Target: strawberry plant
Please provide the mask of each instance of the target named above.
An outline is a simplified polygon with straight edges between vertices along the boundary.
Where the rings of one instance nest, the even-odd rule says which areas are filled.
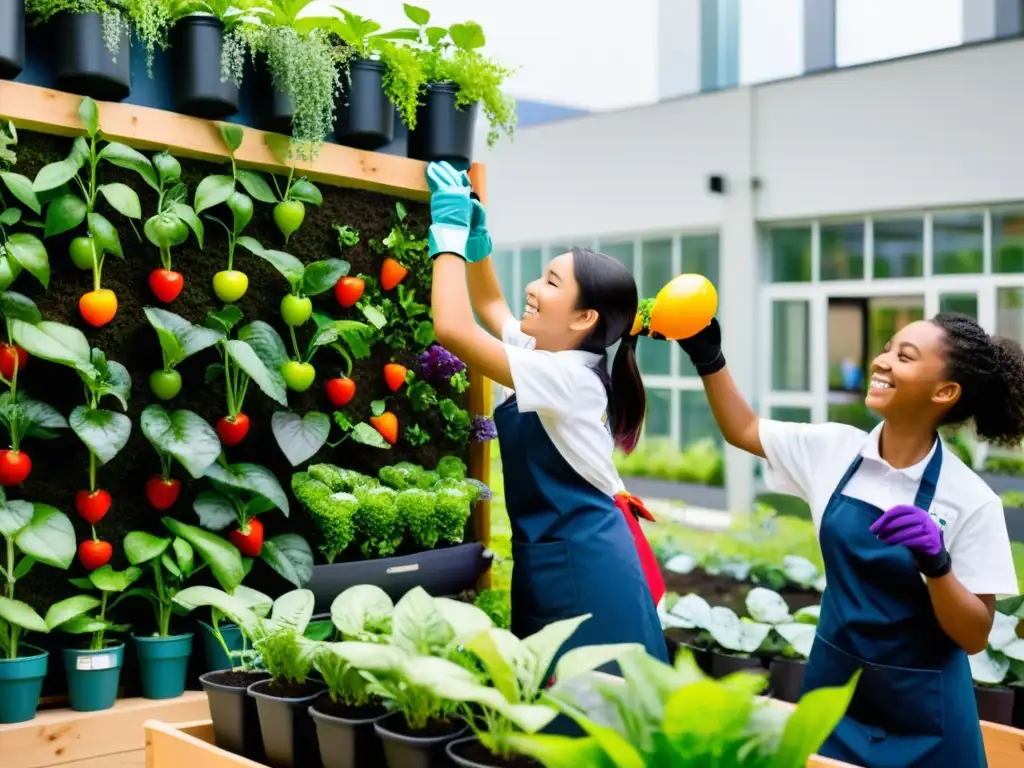
[[[16,227],[29,227],[42,228],[41,222],[26,217],[28,212],[38,217],[41,213],[41,204],[33,188],[32,181],[20,174],[4,170],[4,166],[16,164],[16,156],[7,148],[17,144],[17,133],[12,123],[8,122],[6,130],[0,124],[0,179],[12,198],[8,199],[0,188],[0,290],[4,290],[10,286],[22,271],[28,272],[46,289],[49,285],[50,273],[49,256],[43,243],[36,235],[21,231],[12,231]],[[13,205],[15,201],[20,203],[24,208]]]
[[[149,384],[152,391],[158,398],[165,401],[173,399],[182,389],[182,379],[175,367],[189,357],[216,344],[220,338],[220,333],[214,329],[195,325],[178,315],[158,308],[146,307],[144,311],[147,320],[156,332],[161,351],[163,362],[163,369],[150,373]]]
[[[70,253],[72,260],[79,269],[92,271],[94,288],[80,297],[79,310],[85,322],[96,327],[104,326],[114,318],[118,307],[117,298],[113,291],[102,288],[101,279],[105,256],[112,254],[123,260],[124,254],[117,230],[107,217],[96,210],[101,197],[112,210],[130,219],[142,219],[141,204],[137,193],[124,183],[98,184],[98,170],[102,161],[133,171],[154,190],[160,189],[156,172],[150,160],[136,150],[118,142],[102,142],[98,107],[90,97],[84,97],[78,111],[87,136],[76,138],[68,157],[41,167],[31,186],[36,194],[47,193],[44,235],[48,237],[74,230],[85,221],[88,234],[77,237],[71,242]]]
[[[176,461],[194,478],[200,478],[209,466],[215,462],[221,453],[220,439],[214,429],[199,415],[187,410],[177,410],[169,413],[160,405],[150,405],[143,410],[140,420],[140,426],[144,435],[159,456],[161,471],[159,475],[153,475],[146,481],[145,494],[151,506],[160,511],[170,508],[177,500],[181,486],[180,481],[171,477],[172,462]]]
[[[202,222],[187,201],[187,187],[181,180],[181,164],[166,151],[154,156],[151,161],[156,173],[158,198],[156,214],[147,219],[144,225],[144,234],[151,243],[159,249],[162,267],[150,273],[148,284],[154,295],[163,303],[170,303],[180,294],[184,286],[183,276],[172,269],[171,249],[182,244],[188,239],[190,232],[194,234],[200,248],[203,248],[204,230]]]

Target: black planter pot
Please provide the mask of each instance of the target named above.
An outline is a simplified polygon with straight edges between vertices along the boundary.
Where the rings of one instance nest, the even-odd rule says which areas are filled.
[[[417,110],[416,126],[409,133],[407,154],[409,158],[425,161],[448,161],[460,169],[466,169],[472,161],[475,129],[479,105],[473,104],[461,109],[456,108],[457,85],[447,83],[436,83],[427,86],[424,100]]]
[[[434,596],[451,596],[474,587],[477,580],[491,565],[493,553],[477,541],[450,547],[399,557],[315,566],[312,579],[304,586],[315,594],[315,612],[329,612],[331,603],[337,596],[350,587],[359,584],[373,584],[383,589],[396,601],[412,588],[419,586]]]
[[[1002,686],[984,686],[976,685],[974,687],[980,720],[1006,725],[1012,725],[1014,717],[1015,695],[1015,689]]]
[[[783,701],[795,703],[799,700],[806,664],[804,660],[778,657],[771,660],[769,665],[770,679],[770,687],[774,697]]]
[[[334,133],[337,141],[342,145],[364,150],[373,151],[391,142],[394,137],[394,108],[384,92],[383,83],[385,68],[381,62],[361,59],[351,62],[347,84],[337,103],[337,116]]]
[[[1019,729],[1024,729],[1024,684],[1017,684],[1013,686],[1015,694],[1012,723],[1012,726]]]
[[[710,669],[709,674],[714,678],[719,679],[738,671],[749,670],[760,672],[765,670],[764,661],[758,657],[729,654],[714,650],[709,652],[710,660]],[[767,683],[763,692],[769,691],[771,684]]]
[[[129,33],[122,34],[117,52],[113,53],[106,47],[103,34],[102,15],[97,13],[70,13],[64,12],[54,16],[51,22],[54,84],[56,89],[104,101],[121,101],[131,93],[131,57]]]
[[[707,649],[696,646],[691,642],[691,638],[696,636],[698,632],[694,630],[669,629],[665,631],[665,636],[669,659],[673,663],[680,650],[685,649],[690,651],[699,668],[706,674],[711,675],[711,654]]]
[[[25,23],[24,0],[8,0],[0,6],[0,80],[8,80],[13,79],[19,75],[24,67],[25,59]]]
[[[170,57],[173,79],[174,110],[179,113],[214,120],[223,119],[239,112],[239,87],[229,80],[221,82],[221,59],[223,48],[223,23],[214,16],[207,14],[197,14],[183,18],[175,24],[170,33],[171,52]]]
[[[364,717],[358,717],[358,713],[346,713],[357,717],[330,714],[335,710],[326,696],[322,696],[307,710],[315,725],[323,768],[362,768],[366,766],[381,766],[384,761],[383,743],[377,736],[373,726],[376,721],[385,715],[383,708],[376,712],[369,710]]]
[[[273,695],[267,691],[273,681],[265,680],[249,685],[248,695],[256,700],[260,728],[265,754],[265,763],[272,768],[322,768],[315,727],[308,711],[310,706],[326,688],[322,683],[309,681],[297,687],[296,695],[285,698]]]
[[[404,716],[400,713],[392,713],[374,723],[374,728],[378,737],[382,740],[387,768],[448,768],[447,745],[465,734],[469,727],[462,726],[447,734],[432,736],[419,736],[409,735],[404,727]]]
[[[522,756],[516,756],[509,760],[503,760],[490,754],[480,743],[477,737],[472,736],[449,742],[446,747],[446,754],[451,761],[460,768],[542,768],[542,764],[530,758]]]
[[[249,685],[268,679],[268,674],[259,672],[235,672],[228,670],[207,672],[199,677],[201,687],[207,693],[214,732],[215,742],[218,747],[257,762],[263,762],[265,757],[256,700],[247,693]]]
[[[291,135],[294,106],[291,97],[275,86],[272,73],[267,64],[267,60],[265,54],[259,54],[255,60],[255,71],[256,75],[258,100],[257,119],[262,130],[287,135]]]

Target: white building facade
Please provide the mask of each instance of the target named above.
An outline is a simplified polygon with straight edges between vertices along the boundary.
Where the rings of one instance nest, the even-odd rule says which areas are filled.
[[[869,422],[862,406],[864,369],[892,331],[907,321],[947,309],[972,314],[988,329],[1024,341],[1024,158],[1020,138],[1024,117],[1024,55],[1020,0],[957,0],[959,37],[945,50],[858,66],[837,66],[836,19],[843,0],[780,0],[798,10],[802,57],[791,79],[742,86],[736,43],[737,0],[678,0],[662,18],[659,69],[662,94],[679,96],[646,106],[578,117],[522,131],[487,155],[490,220],[503,284],[514,305],[527,282],[538,277],[546,261],[572,244],[597,247],[631,266],[643,295],[651,295],[680,271],[703,272],[718,286],[726,357],[739,386],[762,414],[791,420]],[[698,378],[677,346],[643,339],[637,351],[650,396],[646,434],[671,437],[681,444],[717,434]],[[731,448],[726,452],[730,507],[744,509],[752,498],[754,461]],[[665,53],[665,24],[670,15],[679,27],[672,50]],[[718,21],[708,22],[709,5]]]

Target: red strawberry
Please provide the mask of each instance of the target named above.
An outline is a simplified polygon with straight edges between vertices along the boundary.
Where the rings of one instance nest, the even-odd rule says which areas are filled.
[[[104,489],[91,492],[84,490],[77,491],[75,497],[75,507],[79,514],[84,520],[92,525],[96,525],[107,513],[111,507],[112,501],[110,494]]]
[[[355,383],[352,379],[343,376],[325,381],[324,388],[328,398],[336,408],[341,408],[351,401],[354,396],[356,389]]]
[[[383,262],[380,273],[380,279],[381,287],[386,291],[393,289],[407,276],[409,270],[393,258],[388,257]]]
[[[80,560],[85,568],[89,571],[93,571],[109,563],[112,556],[113,549],[111,544],[107,542],[99,540],[88,540],[83,542],[79,545],[78,552]]]
[[[145,482],[145,494],[149,503],[153,508],[161,511],[170,508],[178,499],[182,484],[176,479],[165,480],[159,475],[154,474]]]
[[[262,522],[255,518],[251,518],[245,527],[231,531],[228,538],[239,550],[243,555],[251,557],[259,557],[263,546],[264,528]]]
[[[12,450],[0,450],[0,485],[5,486],[17,485],[23,482],[31,472],[32,463],[28,455],[22,451]]]
[[[222,417],[218,422],[216,426],[216,431],[222,442],[225,446],[230,447],[237,445],[245,438],[248,433],[250,426],[250,419],[245,413],[239,413],[233,417]]]
[[[161,302],[169,303],[176,299],[183,289],[184,283],[182,275],[175,271],[163,269],[155,269],[149,274],[148,283],[151,291]]]
[[[384,375],[385,383],[392,392],[397,392],[405,382],[407,374],[407,368],[397,363],[388,363],[384,368]]]
[[[370,423],[381,435],[389,444],[393,445],[397,442],[398,436],[398,421],[396,415],[389,411],[385,411],[380,416],[373,416],[369,419]]]
[[[0,345],[0,374],[8,381],[12,381],[15,373],[15,362],[17,362],[17,366],[19,373],[23,370],[27,364],[29,355],[25,350],[18,346],[13,344],[4,343]]]
[[[358,277],[343,277],[334,285],[334,294],[339,304],[343,307],[348,308],[354,306],[363,295],[365,288],[365,283],[363,279]]]

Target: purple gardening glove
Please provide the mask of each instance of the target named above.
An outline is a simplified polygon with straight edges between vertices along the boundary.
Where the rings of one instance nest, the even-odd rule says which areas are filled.
[[[870,531],[877,536],[879,540],[891,545],[904,545],[913,553],[918,569],[926,576],[933,578],[944,575],[950,570],[950,556],[944,545],[942,532],[926,511],[913,505],[897,505],[884,512],[870,527]]]

